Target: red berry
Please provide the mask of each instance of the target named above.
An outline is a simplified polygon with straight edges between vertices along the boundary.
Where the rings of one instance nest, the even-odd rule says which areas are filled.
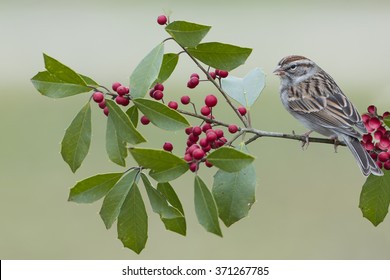
[[[100,102],[98,106],[102,109],[106,108],[106,103],[104,99],[102,102]]]
[[[380,127],[381,125],[381,123],[379,119],[375,117],[372,117],[368,122],[369,127],[373,129],[376,129]]]
[[[369,105],[371,106],[368,106],[367,111],[371,114],[376,115],[377,108],[373,105]]]
[[[160,15],[159,17],[158,15],[157,22],[159,25],[164,25],[166,24],[168,20],[166,16],[164,15]]]
[[[376,161],[377,166],[378,166],[381,170],[383,166],[382,162],[378,161]]]
[[[386,162],[388,161],[390,157],[388,153],[386,152],[382,152],[378,154],[378,160],[382,162]]]
[[[218,77],[220,74],[220,70],[219,69],[215,69],[215,73]]]
[[[107,117],[109,113],[109,111],[108,106],[107,108],[106,106],[103,110],[104,113]]]
[[[212,129],[212,127],[210,123],[205,123],[202,127],[202,131],[206,133],[209,129]]]
[[[150,121],[146,116],[142,116],[140,120],[140,122],[144,125],[146,125],[150,123]]]
[[[211,149],[211,145],[210,144],[206,145],[208,146],[202,147],[202,150],[206,153],[210,151]]]
[[[216,73],[214,72],[209,72],[210,77],[215,80],[216,78]]]
[[[185,128],[185,132],[188,136],[189,135],[192,133],[193,129],[193,127],[189,127]]]
[[[161,100],[162,99],[164,95],[162,91],[160,90],[155,90],[153,96],[153,98],[157,100]]]
[[[383,119],[384,119],[389,116],[390,116],[390,112],[386,111],[387,112],[383,113]]]
[[[377,130],[377,131],[374,132],[374,137],[376,140],[380,140],[383,136],[383,133],[382,132]]]
[[[203,116],[207,116],[211,113],[211,109],[207,106],[203,106],[200,111]]]
[[[191,133],[188,138],[188,140],[192,142],[192,143],[196,143],[199,139],[199,136],[195,135],[192,133]]]
[[[202,138],[199,140],[199,144],[203,149],[203,147],[207,147],[209,144],[207,140],[207,138]]]
[[[200,78],[198,74],[196,73],[192,73],[194,74],[191,74],[190,78],[193,78],[194,77],[198,79]]]
[[[216,133],[213,131],[208,131],[206,135],[207,141],[210,143],[214,142],[218,138]]]
[[[370,155],[373,160],[374,158],[374,161],[376,161],[378,156],[377,153],[373,152],[371,152]]]
[[[92,96],[93,100],[97,103],[99,103],[103,101],[104,99],[104,94],[101,92],[94,92]]]
[[[184,156],[184,160],[188,162],[191,162],[193,159],[192,155],[188,153],[187,152]]]
[[[187,84],[187,87],[191,89],[195,88],[199,83],[199,78],[194,77],[190,78],[190,79]]]
[[[168,142],[165,142],[163,146],[163,149],[166,151],[171,152],[173,150],[173,146],[172,143]]]
[[[115,81],[112,85],[112,89],[115,91],[117,91],[117,88],[122,85],[120,84],[122,83],[116,82]]]
[[[193,162],[194,163],[190,163],[189,169],[193,172],[196,172],[198,170],[198,166],[197,163]]]
[[[126,98],[122,96],[118,95],[115,99],[116,103],[120,105],[127,106],[129,103],[129,99]]]
[[[216,106],[218,101],[217,97],[216,97],[213,95],[207,95],[205,99],[205,105],[211,108],[212,107]]]
[[[237,132],[238,130],[238,129],[237,125],[233,124],[230,124],[228,127],[228,131],[233,134]]]
[[[388,162],[385,162],[383,167],[387,170],[390,170],[390,161],[386,161]]]
[[[245,107],[241,106],[239,107],[238,108],[238,112],[241,113],[239,114],[243,116],[246,115],[247,111]]]
[[[206,166],[209,167],[209,168],[213,166],[213,164],[206,160],[205,163]]]
[[[197,136],[198,136],[202,133],[202,129],[198,126],[194,126],[196,127],[193,127],[193,129],[192,133]]]
[[[155,89],[153,87],[149,92],[150,97],[154,98],[153,97]]]
[[[164,87],[163,84],[158,83],[154,86],[154,90],[157,90],[164,91]]]
[[[181,103],[184,105],[186,105],[190,103],[190,97],[188,96],[182,96],[181,99]]]
[[[178,103],[174,101],[170,101],[168,104],[168,107],[174,110],[178,109]]]
[[[364,148],[368,151],[372,151],[374,148],[375,147],[373,143],[372,142],[368,142],[364,144]]]
[[[220,138],[224,136],[224,132],[220,129],[215,129],[214,131],[216,134],[218,139],[219,138]]]
[[[390,141],[389,139],[384,137],[384,138],[381,139],[379,143],[379,147],[383,150],[388,149],[390,145]]]
[[[368,114],[363,114],[362,116],[362,120],[364,123],[369,121],[370,117]]]
[[[228,71],[223,70],[219,70],[219,76],[222,78],[226,78],[228,75]]]
[[[205,152],[201,149],[195,149],[192,153],[192,155],[195,160],[199,160],[203,158],[205,154]]]
[[[200,149],[200,146],[196,144],[192,144],[187,150],[186,152],[190,154],[191,156],[193,152],[193,151],[197,149]]]
[[[124,86],[119,86],[116,91],[118,94],[118,95],[122,96],[128,93],[129,93],[129,88],[128,88]]]

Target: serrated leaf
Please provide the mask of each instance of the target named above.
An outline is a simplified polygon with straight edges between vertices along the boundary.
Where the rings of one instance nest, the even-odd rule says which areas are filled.
[[[366,218],[375,226],[379,225],[383,221],[386,216],[388,212],[390,201],[390,171],[384,171],[384,176],[380,176],[370,175],[363,186],[361,191],[359,207],[362,212],[364,217]]]
[[[227,172],[236,172],[246,167],[254,161],[254,157],[248,154],[229,147],[222,147],[210,153],[207,157],[207,160],[212,163],[215,167],[219,168]]]
[[[127,151],[126,142],[124,141],[116,130],[114,122],[112,119],[112,115],[109,114],[107,118],[106,139],[106,149],[109,159],[113,162],[121,166],[125,166],[126,164],[125,159],[127,156]]]
[[[193,48],[188,48],[187,51],[193,56],[205,64],[214,68],[223,70],[230,71],[245,63],[246,59],[248,58],[252,51],[252,49],[216,42],[211,42],[207,43],[203,43]]]
[[[157,79],[159,73],[163,58],[164,50],[164,44],[161,43],[152,50],[138,65],[133,72],[130,77],[130,81],[131,93],[132,98],[140,98],[144,97],[154,81]]]
[[[71,201],[79,203],[91,203],[96,201],[105,196],[110,189],[115,185],[118,180],[122,177],[123,173],[109,173],[105,174],[99,174],[85,179],[79,182],[72,188],[71,188],[69,196],[68,201]]]
[[[202,25],[184,21],[175,21],[167,25],[165,29],[181,46],[186,47],[193,47],[197,46],[210,30],[211,26]]]
[[[138,132],[131,121],[129,117],[126,113],[122,111],[116,103],[111,100],[106,99],[106,104],[109,110],[109,114],[111,117],[118,135],[125,141],[132,144],[138,144],[146,141],[144,137]]]
[[[121,178],[109,192],[104,199],[101,209],[99,213],[107,229],[109,229],[115,221],[119,214],[124,202],[131,187],[135,181],[138,170],[132,170]]]
[[[138,187],[136,183],[133,183],[124,201],[119,213],[117,227],[118,237],[126,248],[128,248],[132,250],[138,254],[144,249],[148,236],[148,218],[143,200]]]
[[[222,87],[227,94],[232,98],[247,108],[251,107],[257,99],[261,93],[264,88],[265,84],[265,75],[261,69],[256,68],[251,71],[243,78],[235,77],[231,75],[221,80]]]
[[[162,63],[158,77],[155,83],[162,83],[166,81],[171,75],[176,67],[177,63],[178,63],[179,55],[175,53],[167,53],[165,54],[164,54]]]
[[[161,181],[161,178],[168,178],[172,180],[180,176],[185,173],[188,169],[188,163],[182,159],[169,152],[164,151],[155,149],[139,148],[129,148],[130,152],[133,157],[138,164],[143,167],[149,169],[153,171],[151,175],[154,179],[155,177]]]
[[[64,160],[69,166],[74,173],[81,165],[83,161],[88,153],[90,145],[91,139],[91,111],[89,102],[82,107],[82,108],[73,120],[70,125],[66,130],[61,145],[61,154]]]
[[[160,215],[160,218],[164,224],[166,229],[180,234],[185,235],[185,225],[183,229],[182,221],[184,218],[182,213],[177,209],[169,205],[167,200],[160,191],[154,188],[150,182],[145,174],[141,174],[142,179],[148,195],[150,203],[154,212]]]
[[[83,78],[73,70],[67,66],[61,63],[57,60],[45,54],[43,54],[44,57],[45,67],[47,71],[40,72],[31,79],[34,86],[40,93],[46,96],[54,98],[61,98],[70,96],[82,93],[91,91],[91,88],[87,86],[87,85]]]
[[[172,131],[184,129],[190,125],[188,121],[181,114],[174,110],[161,103],[152,100],[144,99],[133,99],[134,103],[137,107],[152,123],[158,127],[163,129]]]
[[[135,128],[137,128],[139,115],[138,112],[138,110],[136,106],[131,106],[126,112],[126,113],[131,121]]]
[[[215,234],[222,237],[222,233],[220,227],[218,219],[218,211],[215,202],[211,193],[205,184],[199,176],[195,176],[194,191],[195,210],[198,221],[207,231]]]
[[[214,181],[212,191],[212,193],[217,205],[220,218],[228,228],[230,226],[234,223],[247,216],[249,211],[255,200],[256,176],[254,166],[251,164],[237,172],[227,172],[222,170],[218,170],[214,177]]]

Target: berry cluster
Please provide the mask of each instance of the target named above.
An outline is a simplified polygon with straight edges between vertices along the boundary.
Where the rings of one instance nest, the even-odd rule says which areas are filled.
[[[390,130],[386,130],[383,119],[390,115],[390,112],[386,112],[382,115],[378,115],[377,109],[374,105],[370,105],[367,109],[367,113],[362,115],[362,119],[364,123],[368,133],[363,135],[361,143],[369,153],[372,158],[376,161],[377,165],[381,168],[385,168],[386,170],[390,170]]]
[[[115,99],[116,103],[120,105],[125,106],[129,105],[130,101],[130,91],[129,87],[123,86],[118,82],[116,82],[112,84],[112,89],[118,94],[113,94],[113,99]],[[92,94],[92,98],[98,105],[103,111],[107,117],[109,113],[108,108],[106,105],[105,99],[105,95],[101,92],[100,91],[96,91]]]
[[[196,88],[199,84],[200,80],[200,76],[196,73],[194,73],[190,75],[190,78],[187,83],[187,87],[191,89]],[[228,71],[216,69],[213,71],[209,72],[210,77],[215,80],[217,78],[222,79],[220,78],[225,78],[229,75]]]

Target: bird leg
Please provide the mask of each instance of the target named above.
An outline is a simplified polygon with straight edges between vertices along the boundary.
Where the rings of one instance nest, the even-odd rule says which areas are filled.
[[[309,135],[314,131],[312,130],[309,131],[301,135],[302,141],[302,150],[305,150],[305,148],[307,149],[309,145]],[[293,135],[296,135],[295,132],[296,131],[292,131]]]
[[[330,138],[333,140],[334,140],[334,150],[336,154],[337,152],[337,148],[340,143],[340,141],[339,141],[337,136],[333,137]]]

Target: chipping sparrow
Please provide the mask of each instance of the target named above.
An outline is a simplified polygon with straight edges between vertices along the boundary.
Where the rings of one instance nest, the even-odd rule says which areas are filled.
[[[306,127],[311,130],[332,138],[344,141],[354,156],[363,174],[367,177],[370,173],[380,176],[384,174],[361,144],[359,140],[366,129],[357,110],[329,75],[312,61],[302,56],[293,55],[282,58],[274,72],[281,79],[280,94],[282,102],[287,111],[289,112]]]

